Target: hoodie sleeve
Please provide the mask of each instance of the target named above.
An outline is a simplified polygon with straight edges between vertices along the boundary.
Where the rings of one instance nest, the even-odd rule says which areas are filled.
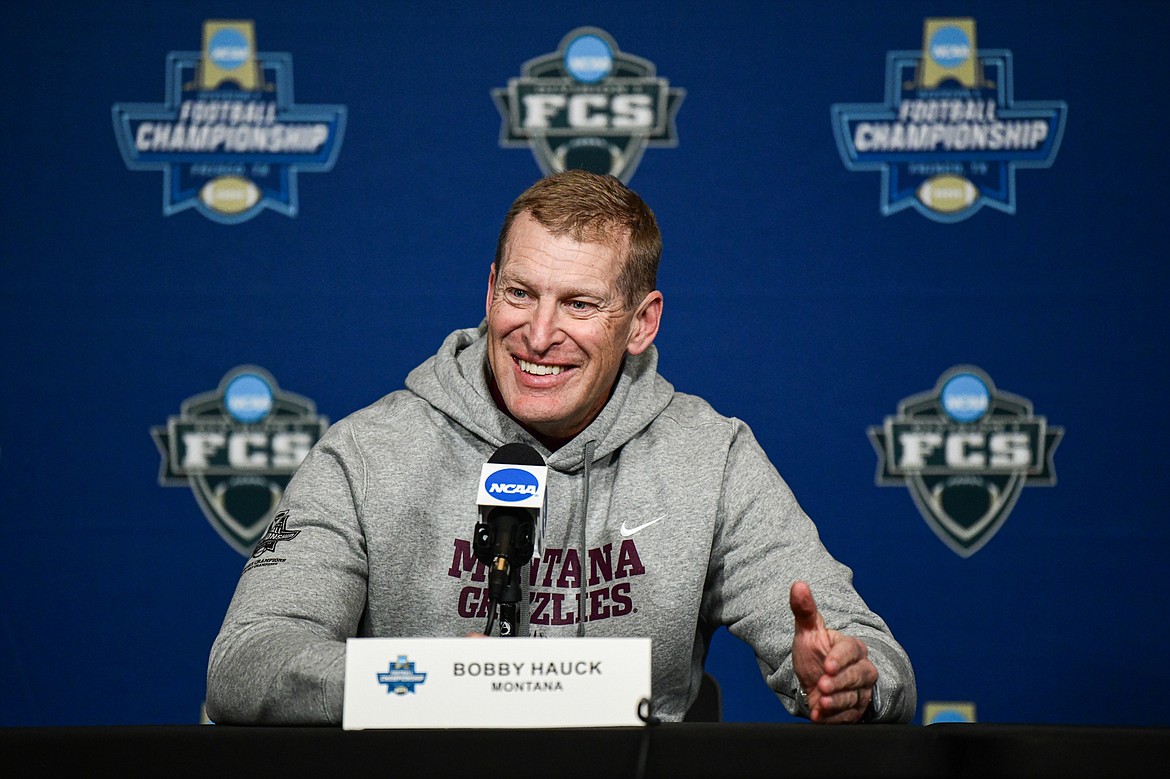
[[[345,426],[340,424],[327,433],[300,466],[284,492],[272,525],[244,567],[222,626],[210,652],[207,677],[207,712],[213,722],[225,724],[341,724],[346,638],[356,635],[366,602],[366,553],[358,509],[365,471],[357,447]]]
[[[910,722],[916,710],[916,686],[910,660],[881,617],[872,612],[853,587],[851,570],[833,558],[824,546],[816,528],[745,424],[733,419],[734,430],[729,448],[712,558],[711,583],[703,606],[715,624],[726,624],[732,633],[753,647],[764,678],[790,713],[800,714],[794,695],[797,683],[791,658],[795,622],[788,606],[790,585],[799,578],[808,583],[827,626],[864,641],[869,649],[869,657],[878,669],[881,706],[874,719],[881,722]]]

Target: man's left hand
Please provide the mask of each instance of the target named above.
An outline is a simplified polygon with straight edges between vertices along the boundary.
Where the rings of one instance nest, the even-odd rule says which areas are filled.
[[[869,706],[878,676],[877,667],[867,658],[868,648],[861,640],[826,627],[806,582],[797,580],[790,589],[790,607],[795,617],[796,629],[793,647],[794,668],[799,682],[807,695],[811,721],[817,723],[848,723],[860,721]]]

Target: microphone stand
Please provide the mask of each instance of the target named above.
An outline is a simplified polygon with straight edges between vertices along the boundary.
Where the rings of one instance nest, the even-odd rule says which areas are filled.
[[[515,637],[518,633],[518,615],[520,595],[519,566],[513,566],[509,573],[509,581],[499,600],[498,611],[499,632],[501,637]]]
[[[520,571],[523,565],[530,561],[534,546],[534,520],[524,514],[496,510],[491,512],[477,525],[473,545],[476,556],[489,567],[488,580],[489,616],[485,634],[490,635],[493,621],[498,611],[500,637],[515,637],[518,632],[518,605],[521,598]]]

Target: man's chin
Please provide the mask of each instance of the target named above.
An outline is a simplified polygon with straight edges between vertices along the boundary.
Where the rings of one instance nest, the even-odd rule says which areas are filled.
[[[517,413],[513,413],[513,417],[524,426],[529,429],[538,432],[543,435],[557,435],[563,426],[557,424],[559,417],[551,414],[533,414],[522,409]]]
[[[567,438],[575,433],[564,424],[563,415],[556,409],[527,407],[523,404],[519,404],[517,408],[511,412],[511,416],[524,427],[540,436],[552,438]]]

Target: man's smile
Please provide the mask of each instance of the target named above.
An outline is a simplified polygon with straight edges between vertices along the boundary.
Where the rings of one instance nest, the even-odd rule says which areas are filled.
[[[517,363],[522,371],[529,374],[541,376],[550,375],[557,375],[561,373],[565,370],[565,366],[546,365],[530,362],[517,358]]]

